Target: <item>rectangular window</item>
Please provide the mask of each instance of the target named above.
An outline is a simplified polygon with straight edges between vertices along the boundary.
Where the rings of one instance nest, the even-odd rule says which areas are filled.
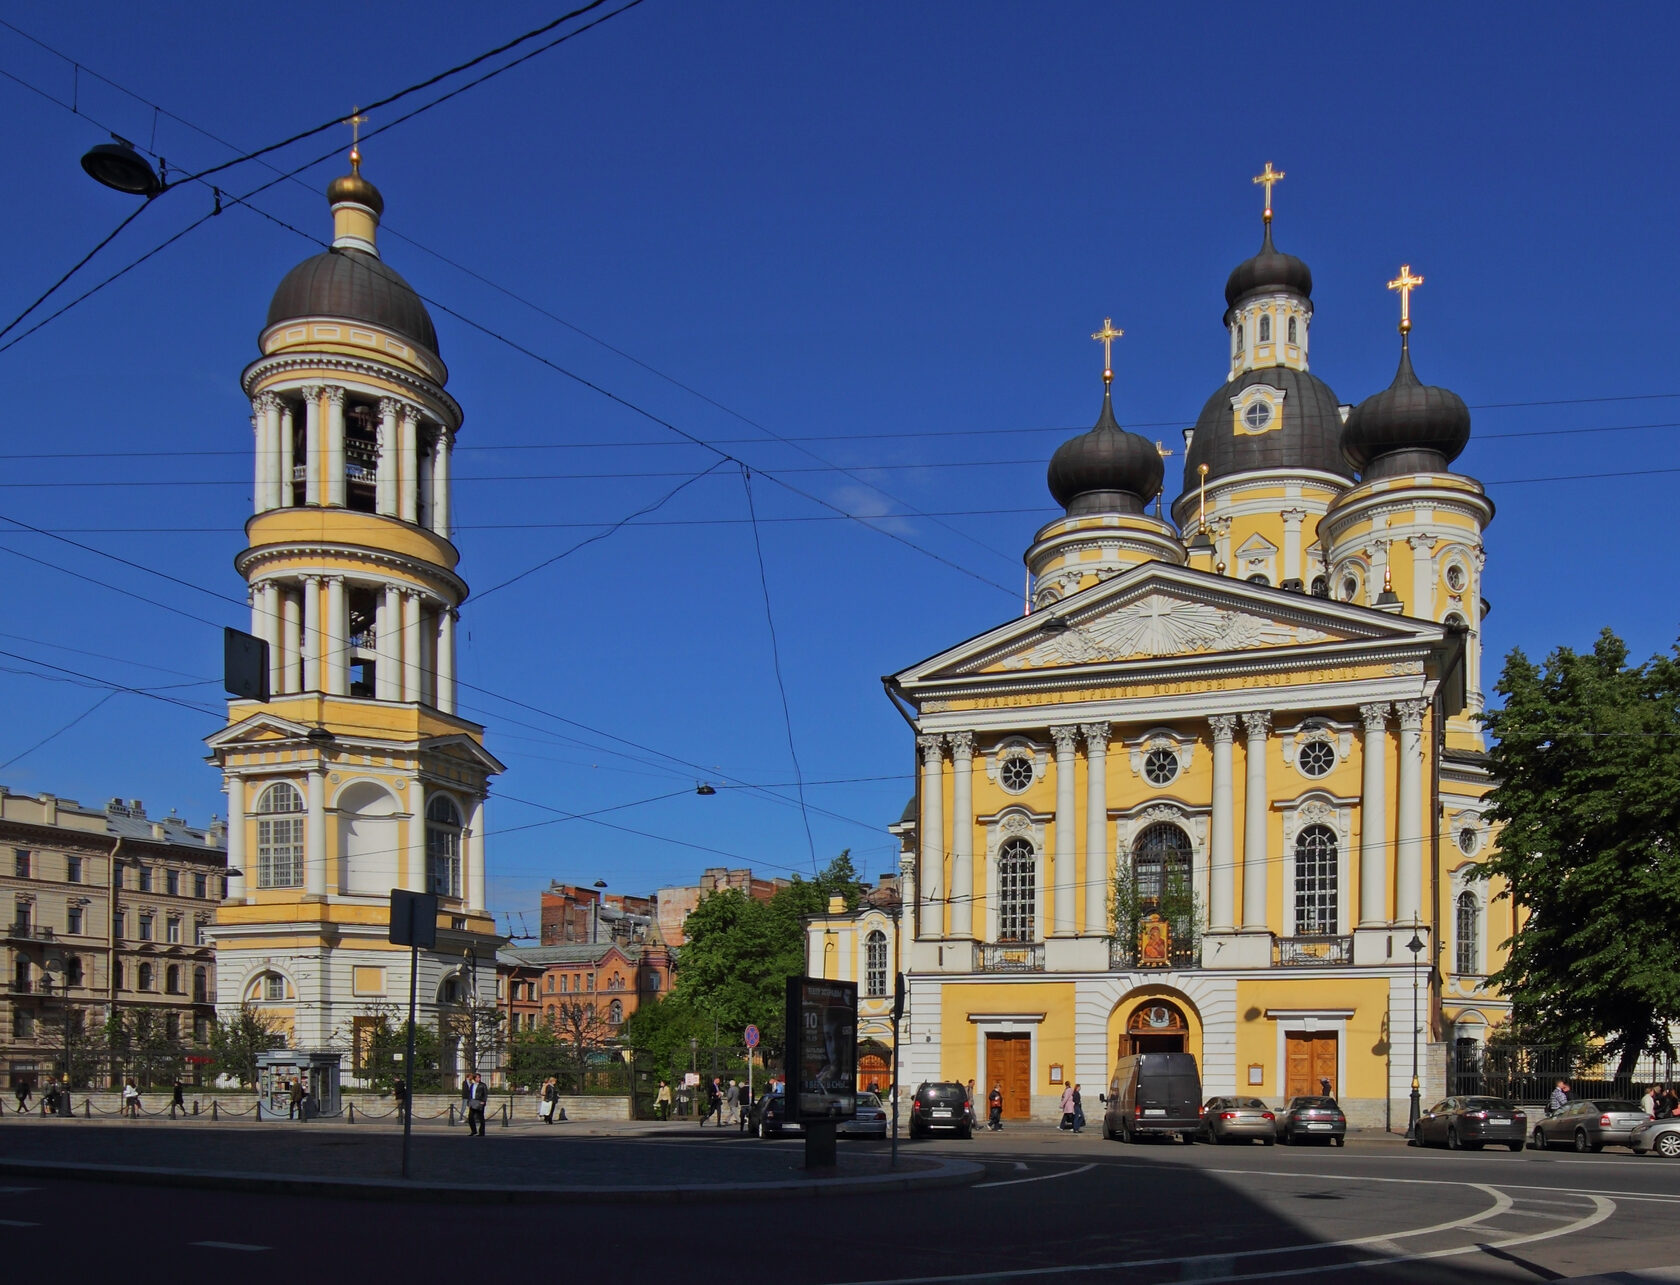
[[[201,1047],[208,1044],[210,1037],[210,1019],[203,1016],[196,1016],[194,1020],[194,1042]]]
[[[139,891],[150,893],[153,889],[153,873],[150,868],[142,866],[137,868],[137,887]]]
[[[166,1038],[171,1041],[178,1041],[180,1034],[180,1015],[176,1011],[165,1014],[165,1028]]]
[[[143,913],[138,916],[138,939],[142,941],[149,941],[153,939],[153,915]]]
[[[181,940],[181,921],[179,917],[172,916],[166,919],[166,942],[172,944],[179,944]]]
[[[20,1039],[32,1038],[34,1033],[34,1015],[27,1009],[15,1007],[13,1024],[15,1036]]]
[[[72,883],[81,883],[83,878],[83,859],[76,856],[67,856],[66,861],[66,881]]]
[[[120,960],[113,965],[115,983],[118,990],[123,990],[127,988],[127,980],[126,967]]]
[[[459,898],[461,889],[460,831],[428,824],[426,841],[428,867],[431,891],[441,897]]]
[[[204,946],[208,944],[207,925],[205,921],[199,920],[195,922],[193,945],[198,946]]]
[[[280,1001],[286,999],[284,979],[280,976],[272,973],[265,976],[264,981],[264,999],[271,1001]]]
[[[207,898],[208,878],[204,873],[195,873],[193,877],[193,896],[200,899]]]
[[[1338,902],[1339,857],[1336,834],[1326,826],[1316,824],[1305,827],[1295,841],[1295,930],[1298,935],[1333,935],[1338,929]]]
[[[80,935],[83,930],[83,908],[79,906],[69,906],[66,913],[66,932],[71,935]]]
[[[258,819],[258,888],[297,887],[303,884],[303,843],[305,819],[299,815],[281,814]]]
[[[113,917],[113,931],[116,939],[122,939],[127,936],[126,917],[123,913],[119,912]]]
[[[180,871],[170,869],[165,872],[165,890],[168,896],[180,896]]]
[[[19,878],[31,878],[31,854],[28,849],[14,849],[15,876]]]

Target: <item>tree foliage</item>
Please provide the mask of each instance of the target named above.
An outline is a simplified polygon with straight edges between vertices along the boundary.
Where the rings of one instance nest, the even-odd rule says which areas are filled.
[[[1514,1025],[1554,1043],[1602,1039],[1608,1054],[1629,1065],[1642,1052],[1673,1053],[1670,1024],[1680,1020],[1680,752],[1680,667],[1674,654],[1631,667],[1625,645],[1607,629],[1589,654],[1559,648],[1538,668],[1519,650],[1509,656],[1497,688],[1505,704],[1486,716],[1498,784],[1491,796],[1491,818],[1502,827],[1498,847],[1477,874],[1503,877],[1520,919],[1507,962],[1490,980],[1512,998]]]
[[[218,1020],[211,1029],[210,1055],[215,1074],[231,1076],[241,1085],[255,1085],[258,1080],[256,1054],[282,1046],[283,1039],[261,1011],[247,1004],[226,1020]]]
[[[412,1067],[407,1066],[408,1021],[406,1015],[393,1008],[380,1007],[373,1012],[374,1021],[366,1036],[364,1073],[377,1090],[388,1090],[397,1078],[403,1078],[411,1092],[438,1092],[455,1086],[445,1084],[441,1061],[442,1044],[436,1027],[417,1021],[415,1025],[415,1054]]]

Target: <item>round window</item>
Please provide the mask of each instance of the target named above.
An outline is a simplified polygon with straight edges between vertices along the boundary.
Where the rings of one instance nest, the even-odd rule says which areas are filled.
[[[1472,856],[1479,846],[1479,834],[1475,828],[1467,826],[1458,831],[1456,838],[1457,845],[1464,854]]]
[[[1031,757],[1023,753],[1015,752],[1004,758],[999,766],[999,778],[1004,788],[1011,793],[1022,793],[1032,785],[1035,775],[1035,764]]]
[[[1243,411],[1243,419],[1249,430],[1256,432],[1261,431],[1271,423],[1274,413],[1272,405],[1266,401],[1254,401]]]
[[[1170,783],[1179,772],[1179,758],[1174,750],[1165,747],[1152,749],[1146,755],[1144,761],[1144,775],[1149,782],[1158,786]]]
[[[1311,778],[1321,778],[1332,770],[1336,762],[1336,754],[1334,749],[1328,742],[1315,740],[1301,746],[1298,755],[1298,762],[1302,773]]]
[[[1454,563],[1448,566],[1445,575],[1446,584],[1452,592],[1458,593],[1463,591],[1467,583],[1467,573],[1462,565]]]
[[[1359,590],[1359,583],[1357,577],[1349,575],[1342,581],[1342,591],[1344,600],[1351,602],[1356,598]]]

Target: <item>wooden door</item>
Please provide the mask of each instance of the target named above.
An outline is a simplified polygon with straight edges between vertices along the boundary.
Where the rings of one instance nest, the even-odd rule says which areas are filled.
[[[988,1084],[982,1092],[982,1098],[989,1094],[991,1086],[1001,1084],[1003,1093],[1003,1119],[1028,1119],[1031,1111],[1031,1037],[1027,1034],[988,1034],[986,1045]],[[984,1108],[977,1105],[977,1110],[983,1114]]]
[[[1331,1096],[1337,1096],[1338,1036],[1333,1032],[1286,1033],[1286,1096],[1322,1095],[1324,1079],[1329,1082]]]

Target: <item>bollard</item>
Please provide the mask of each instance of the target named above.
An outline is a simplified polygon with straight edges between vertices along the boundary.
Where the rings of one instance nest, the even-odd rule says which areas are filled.
[[[91,1099],[85,1097],[84,1102],[84,1118],[91,1119]],[[66,1118],[73,1118],[73,1102],[69,1110],[66,1114]]]
[[[200,1114],[201,1100],[194,1098],[192,1114],[195,1117]]]
[[[354,1103],[352,1101],[347,1104],[347,1122],[353,1125],[355,1122]]]
[[[502,1118],[501,1123],[504,1128],[509,1127],[510,1119],[510,1113],[511,1103],[504,1103],[502,1107]]]
[[[212,1121],[215,1122],[219,1120],[219,1104],[217,1100],[213,1100],[211,1113]]]
[[[448,1127],[455,1127],[455,1108],[452,1102],[448,1108]]]

